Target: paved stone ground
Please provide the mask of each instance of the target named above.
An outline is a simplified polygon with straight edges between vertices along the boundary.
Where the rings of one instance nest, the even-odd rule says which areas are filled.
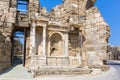
[[[108,80],[120,80],[120,61],[109,61],[107,62],[111,65],[110,66],[115,70],[111,72],[112,76],[108,76],[111,78]]]
[[[0,80],[120,80],[120,62],[118,61],[108,61],[108,62],[110,65],[110,70],[107,70],[109,71],[103,73],[99,75],[94,76],[90,75],[52,75],[46,76],[48,75],[44,76],[40,76],[36,78],[33,79],[30,73],[28,73],[26,68],[25,68],[21,65],[17,65],[9,69],[2,74],[0,76]]]
[[[32,76],[28,71],[27,73],[27,69],[22,66],[22,64],[17,64],[19,65],[16,65],[5,71],[5,72],[0,75],[0,80],[33,80]]]

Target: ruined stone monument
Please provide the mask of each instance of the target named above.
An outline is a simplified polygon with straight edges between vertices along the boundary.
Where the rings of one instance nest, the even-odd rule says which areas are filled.
[[[63,0],[63,3],[55,7],[49,12],[47,12],[45,7],[40,7],[40,5],[39,0],[0,0],[0,30],[1,34],[0,37],[4,36],[4,38],[0,38],[0,64],[5,66],[0,66],[0,71],[1,71],[7,68],[11,65],[13,59],[12,55],[12,48],[13,34],[17,31],[23,31],[25,34],[25,41],[24,62],[24,66],[30,68],[31,70],[35,69],[37,70],[45,68],[54,68],[58,67],[61,68],[66,67],[71,69],[72,68],[82,67],[80,68],[89,67],[87,68],[92,67],[98,66],[100,67],[104,66],[104,60],[106,60],[107,46],[109,35],[109,27],[107,23],[104,20],[96,6],[95,8],[94,6],[94,2],[95,4],[96,0]],[[19,10],[17,6],[24,5],[26,6],[26,10]],[[6,45],[4,49],[6,49],[5,53],[2,47],[3,47],[1,44]]]

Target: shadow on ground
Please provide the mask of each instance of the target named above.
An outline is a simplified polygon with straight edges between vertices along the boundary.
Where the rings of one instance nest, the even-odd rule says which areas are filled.
[[[22,59],[15,57],[14,56],[14,61],[11,67],[7,68],[7,69],[0,73],[0,76],[9,72],[13,69],[15,68],[13,67],[17,67],[15,66],[19,65],[23,63]]]
[[[120,61],[112,60],[114,61],[108,60],[107,63],[109,65],[120,65]]]

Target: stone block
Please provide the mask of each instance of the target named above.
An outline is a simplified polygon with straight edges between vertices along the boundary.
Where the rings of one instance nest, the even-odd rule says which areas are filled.
[[[102,71],[107,71],[110,67],[107,65],[103,65],[101,66],[100,67]]]
[[[12,12],[15,12],[16,14],[17,9],[15,8],[10,8],[11,13]]]
[[[0,15],[1,17],[4,13],[3,10],[0,10]]]
[[[47,65],[50,66],[57,66],[57,62],[55,58],[48,58],[47,61]]]
[[[3,26],[3,22],[1,20],[0,22],[0,26]],[[2,27],[0,31],[3,31],[3,29]]]
[[[6,22],[10,23],[14,23],[15,21],[15,17],[13,12],[10,12],[6,15],[7,19],[6,17]]]
[[[101,73],[102,72],[101,69],[93,69],[91,73],[93,75],[97,75]]]
[[[4,22],[6,17],[5,15],[2,15],[1,19],[0,20],[0,21]]]

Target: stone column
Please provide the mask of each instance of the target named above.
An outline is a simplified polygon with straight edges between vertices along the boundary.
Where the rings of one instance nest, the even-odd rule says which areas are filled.
[[[82,52],[83,46],[82,48],[83,41],[82,36],[82,32],[79,31],[79,35],[78,38],[79,44],[78,42],[80,52],[79,53],[79,65],[83,64],[82,63]]]
[[[30,42],[31,40],[31,63],[33,63],[34,57],[34,56],[36,53],[36,48],[35,37],[36,29],[36,25],[33,21],[30,32],[31,34],[30,33],[31,38]]]
[[[87,44],[83,44],[83,37],[82,36],[87,37],[85,36],[86,32],[85,34],[85,29],[84,28],[82,29],[83,28],[79,29],[82,31],[78,33],[80,34],[79,35],[81,36],[81,43],[80,42],[81,46],[81,59],[82,63],[81,61],[83,67],[86,67],[87,65],[88,59],[87,58],[86,51],[86,47],[85,49],[86,45]],[[86,40],[85,39],[85,41],[86,41]]]
[[[66,38],[64,38],[65,40],[64,49],[65,51],[64,50],[65,56],[66,57],[68,57],[69,56],[68,51],[68,33],[66,33],[64,37]]]
[[[46,24],[43,28],[43,57],[46,57]]]
[[[79,43],[80,49],[82,52],[82,45],[83,43],[82,34],[83,33],[79,32],[79,37],[78,38],[80,42]]]
[[[36,36],[35,38],[36,34],[35,35],[36,31],[36,26],[34,22],[32,25],[32,54],[35,55],[36,53],[36,45],[35,40]]]

